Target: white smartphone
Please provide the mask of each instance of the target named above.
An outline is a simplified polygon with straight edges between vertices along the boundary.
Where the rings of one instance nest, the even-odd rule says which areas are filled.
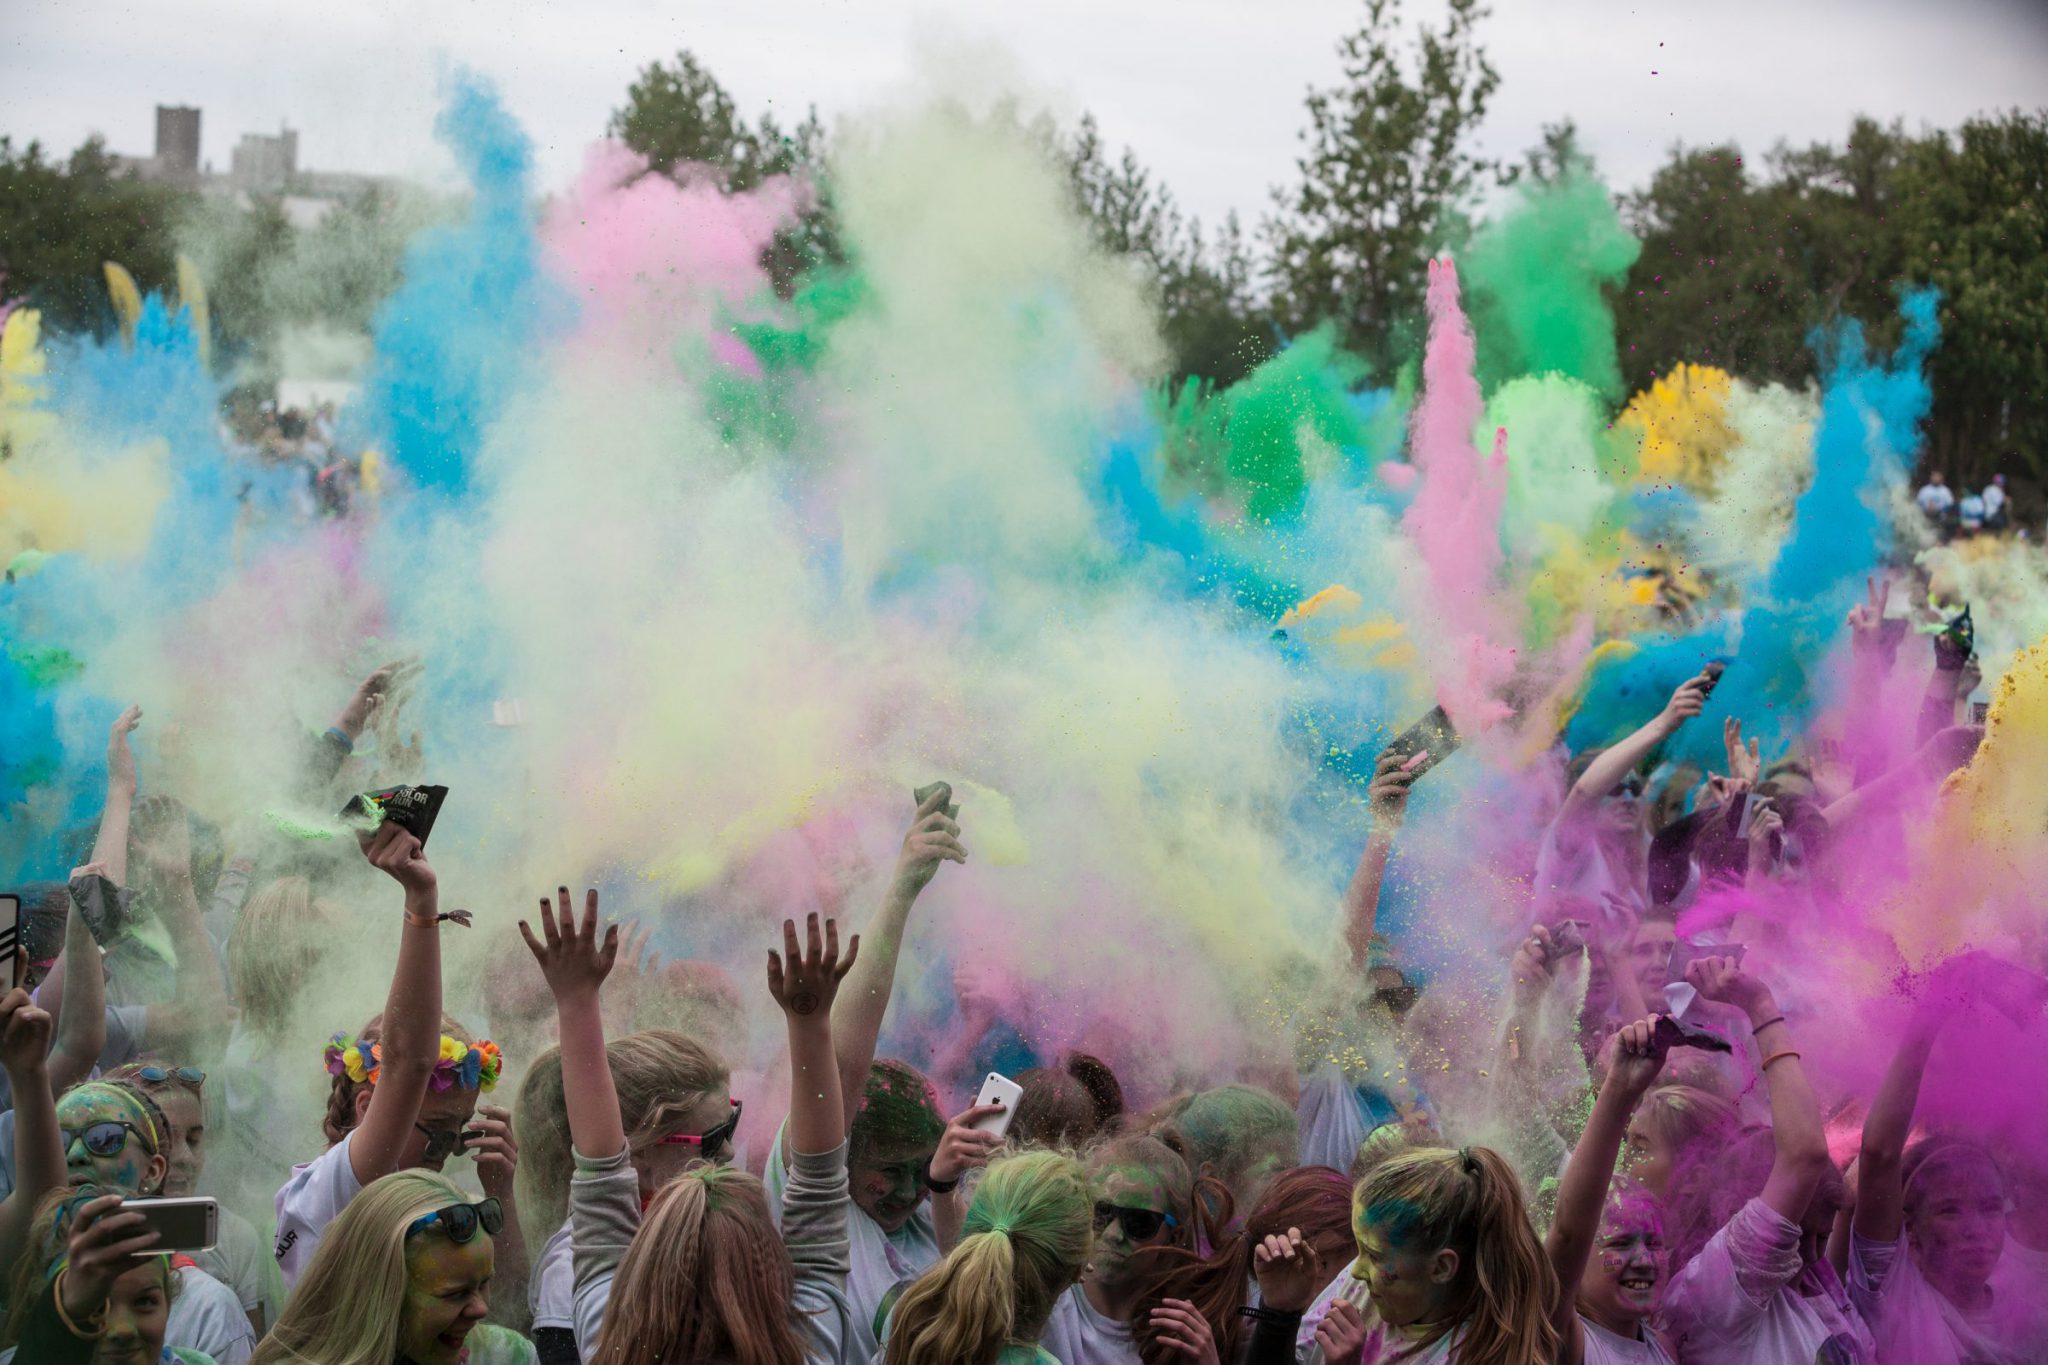
[[[23,984],[26,962],[21,943],[21,903],[18,895],[0,895],[0,980],[13,987]]]
[[[976,1130],[993,1134],[999,1137],[1005,1136],[1017,1104],[1023,1093],[1022,1086],[998,1073],[990,1072],[985,1079],[976,1102],[976,1106],[1003,1105],[1002,1112],[977,1119],[971,1126]]]
[[[121,1210],[144,1213],[146,1228],[158,1232],[158,1242],[140,1255],[151,1255],[174,1251],[188,1252],[213,1248],[218,1238],[219,1208],[217,1200],[210,1197],[124,1198]]]

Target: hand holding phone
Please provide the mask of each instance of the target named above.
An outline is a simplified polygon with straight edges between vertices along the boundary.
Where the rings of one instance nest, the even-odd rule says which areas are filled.
[[[219,1208],[218,1201],[210,1197],[123,1199],[121,1212],[143,1214],[145,1229],[158,1233],[158,1240],[146,1251],[134,1253],[139,1256],[159,1254],[170,1251],[188,1252],[210,1249],[216,1244],[218,1236]]]
[[[21,938],[21,903],[18,895],[0,895],[0,979],[8,988],[23,985],[26,961]]]
[[[1461,739],[1445,708],[1439,704],[1391,742],[1382,753],[1382,760],[1390,756],[1398,760],[1400,770],[1419,777],[1450,756],[1460,745]]]
[[[1005,1136],[1014,1114],[1016,1104],[1023,1094],[1021,1084],[992,1071],[986,1077],[976,1100],[976,1107],[1000,1106],[1000,1112],[988,1114],[968,1125],[975,1131],[991,1134],[999,1138]]]

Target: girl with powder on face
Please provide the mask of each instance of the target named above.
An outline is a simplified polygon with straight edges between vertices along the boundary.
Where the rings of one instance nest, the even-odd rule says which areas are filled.
[[[1194,1242],[1193,1181],[1185,1160],[1153,1137],[1137,1136],[1106,1141],[1088,1154],[1086,1165],[1094,1203],[1095,1237],[1087,1271],[1080,1282],[1060,1297],[1041,1342],[1064,1365],[1136,1365],[1141,1358],[1133,1326],[1145,1283],[1141,1269],[1145,1253],[1166,1247],[1189,1248]],[[1195,1359],[1213,1358],[1214,1344],[1208,1324],[1185,1300],[1169,1300],[1144,1317],[1189,1337]]]
[[[533,1346],[517,1333],[484,1322],[495,1269],[495,1244],[506,1223],[502,1206],[490,1198],[476,1203],[440,1173],[414,1169],[387,1174],[363,1189],[331,1223],[276,1326],[256,1351],[254,1365],[536,1365]]]
[[[1482,1146],[1459,1149],[1413,1149],[1390,1158],[1359,1183],[1353,1199],[1353,1226],[1359,1253],[1348,1273],[1329,1281],[1328,1263],[1297,1228],[1264,1237],[1253,1258],[1262,1300],[1244,1359],[1247,1365],[1281,1365],[1303,1350],[1311,1361],[1375,1360],[1463,1365],[1552,1365],[1560,1339],[1550,1316],[1556,1295],[1556,1278],[1531,1228],[1518,1178],[1502,1156]]]
[[[1821,1116],[1789,1027],[1769,988],[1724,957],[1694,961],[1686,977],[1701,997],[1737,1008],[1747,1015],[1772,1109],[1770,1127],[1750,1129],[1675,1171],[1667,1202],[1674,1231],[1673,1278],[1664,1298],[1664,1323],[1682,1361],[1715,1365],[1805,1365],[1819,1358],[1842,1365],[1867,1365],[1875,1358],[1871,1335],[1825,1258],[1823,1246],[1847,1192],[1829,1156]]]
[[[324,1229],[366,1185],[395,1170],[422,1167],[436,1170],[467,1140],[481,1151],[479,1173],[500,1200],[511,1199],[515,1152],[502,1110],[472,1121],[480,1092],[494,1085],[502,1065],[495,1045],[442,1033],[438,882],[415,835],[388,820],[362,843],[366,858],[405,889],[404,919],[399,954],[379,1033],[368,1039],[337,1037],[327,1050],[326,1064],[333,1078],[324,1128],[331,1145],[320,1158],[297,1167],[277,1195],[277,1262],[288,1288],[311,1260]],[[517,1244],[516,1221],[503,1240]],[[481,1135],[474,1140],[464,1138],[466,1125]]]
[[[1662,1069],[1666,1049],[1655,1039],[1655,1018],[1625,1026],[1617,1036],[1615,1057],[1558,1187],[1555,1215],[1544,1245],[1558,1279],[1559,1293],[1551,1317],[1561,1339],[1559,1365],[1670,1365],[1672,1356],[1651,1326],[1669,1270],[1661,1208],[1655,1198],[1632,1181],[1612,1179],[1629,1116]]]
[[[832,1001],[860,949],[857,936],[841,959],[836,923],[811,915],[801,949],[793,922],[784,921],[783,953],[769,952],[767,986],[786,1016],[791,1052],[789,1140],[793,1162],[779,1237],[759,1179],[713,1160],[737,1126],[738,1106],[720,1127],[676,1143],[686,1168],[661,1185],[645,1208],[604,1046],[599,991],[618,953],[618,926],[598,931],[598,892],[589,890],[579,924],[564,886],[554,908],[542,900],[540,936],[523,920],[520,927],[557,1001],[564,1095],[577,1169],[571,1190],[577,1340],[589,1361],[617,1365],[657,1360],[738,1361],[791,1365],[843,1360],[853,1324],[845,1295],[847,1197],[844,1117],[831,1035]]]
[[[127,1198],[161,1196],[170,1164],[165,1153],[168,1124],[154,1101],[142,1091],[120,1081],[96,1081],[72,1088],[59,1100],[54,1114],[71,1186],[118,1192]],[[255,1334],[236,1294],[185,1257],[174,1264],[177,1291],[166,1331],[170,1344],[203,1351],[221,1365],[242,1365],[255,1345]]]
[[[109,1072],[108,1079],[134,1086],[153,1100],[167,1125],[167,1172],[161,1191],[168,1197],[192,1197],[206,1166],[206,1116],[203,1093],[206,1075],[195,1068],[136,1063]],[[252,1225],[230,1209],[218,1210],[218,1240],[214,1247],[192,1253],[193,1262],[234,1291],[259,1339],[275,1317],[285,1295],[271,1249]]]
[[[2006,1181],[1988,1150],[1962,1138],[1934,1134],[1907,1146],[1921,1083],[1939,1033],[1966,1005],[1976,983],[1964,980],[1973,965],[1995,973],[2001,965],[1971,953],[1938,969],[1865,1120],[1859,1157],[1857,1199],[1851,1231],[1848,1288],[1872,1326],[1881,1358],[1925,1365],[2018,1365],[2048,1346],[2048,1304],[2005,1299],[1990,1284],[2008,1237]]]
[[[171,1255],[149,1254],[159,1237],[145,1228],[141,1213],[121,1210],[122,1195],[85,1187],[56,1193],[45,1200],[34,1222],[32,1247],[18,1265],[0,1365],[17,1361],[39,1365],[216,1365],[212,1356],[191,1348],[166,1345],[166,1334],[179,1286]]]

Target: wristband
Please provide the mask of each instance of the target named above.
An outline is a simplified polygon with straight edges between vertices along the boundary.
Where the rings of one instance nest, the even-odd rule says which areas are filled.
[[[1792,1049],[1784,1049],[1763,1059],[1758,1068],[1760,1072],[1766,1069],[1775,1062],[1789,1058],[1797,1059],[1801,1057],[1801,1053]]]
[[[106,1330],[104,1319],[107,1307],[103,1304],[97,1314],[88,1315],[88,1321],[97,1321],[99,1325],[90,1331],[82,1329],[74,1322],[65,1308],[63,1300],[63,1287],[70,1266],[66,1265],[59,1270],[52,1287],[53,1305],[61,1323],[73,1337],[83,1340],[95,1340],[103,1336]]]
[[[1236,1309],[1238,1316],[1256,1321],[1278,1323],[1298,1323],[1304,1316],[1303,1312],[1282,1310],[1263,1306],[1244,1306]]]
[[[958,1188],[961,1182],[959,1176],[950,1181],[938,1181],[932,1175],[928,1164],[924,1174],[924,1184],[926,1189],[933,1193],[943,1194],[952,1192]]]
[[[406,924],[414,927],[433,928],[442,922],[452,921],[465,928],[473,927],[473,914],[467,910],[459,909],[454,911],[440,913],[433,916],[419,916],[407,911],[403,917]]]
[[[1752,1035],[1758,1035],[1765,1029],[1772,1025],[1786,1022],[1786,1016],[1782,1013],[1752,1027]]]
[[[325,732],[326,736],[333,738],[341,747],[345,754],[353,754],[353,740],[345,733],[337,727],[330,726]]]

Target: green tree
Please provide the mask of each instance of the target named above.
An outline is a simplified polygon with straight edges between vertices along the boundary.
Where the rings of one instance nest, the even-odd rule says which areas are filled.
[[[114,325],[102,268],[104,262],[115,261],[129,270],[143,291],[175,291],[174,226],[190,194],[143,181],[124,170],[97,135],[85,141],[63,164],[46,159],[38,142],[17,149],[9,138],[0,135],[0,272],[6,293],[42,310],[46,327],[56,331],[102,331]]]
[[[1051,137],[1055,152],[1067,167],[1075,201],[1090,224],[1096,241],[1106,251],[1129,259],[1143,274],[1161,309],[1163,335],[1174,358],[1174,381],[1195,375],[1225,386],[1249,372],[1273,351],[1272,329],[1253,293],[1253,264],[1240,225],[1233,214],[1212,241],[1198,220],[1183,213],[1170,190],[1155,180],[1129,147],[1112,161],[1093,115],[1084,114],[1073,134],[1064,141]]]
[[[2048,111],[2033,110],[1966,122],[1955,136],[1937,135],[1916,147],[1898,177],[1897,199],[1904,237],[1904,273],[1940,288],[1942,340],[1931,361],[1934,399],[1932,455],[1952,476],[1976,486],[2001,466],[2026,475],[2037,487],[2048,480]]]
[[[1469,140],[1499,80],[1477,39],[1477,25],[1488,13],[1480,0],[1451,0],[1441,29],[1417,28],[1412,55],[1396,49],[1401,35],[1399,0],[1365,0],[1365,23],[1338,44],[1345,78],[1337,88],[1310,91],[1299,185],[1276,194],[1278,213],[1267,225],[1278,310],[1291,329],[1301,331],[1326,318],[1336,324],[1341,340],[1386,375],[1412,354],[1429,252],[1440,242],[1447,216],[1464,208],[1490,164],[1470,152]]]

